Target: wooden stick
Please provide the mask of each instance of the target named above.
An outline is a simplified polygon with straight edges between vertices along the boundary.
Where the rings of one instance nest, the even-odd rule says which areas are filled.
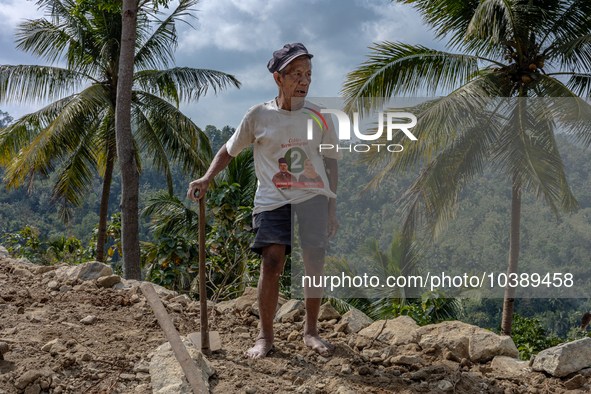
[[[143,283],[141,287],[142,292],[148,301],[156,317],[168,340],[174,353],[176,358],[180,364],[185,375],[195,394],[205,394],[209,392],[203,380],[201,373],[193,362],[179,335],[151,283]]]
[[[208,322],[206,283],[206,272],[205,239],[205,195],[199,201],[199,282],[200,304],[200,320],[201,342],[201,352],[208,356],[212,354],[209,341]]]

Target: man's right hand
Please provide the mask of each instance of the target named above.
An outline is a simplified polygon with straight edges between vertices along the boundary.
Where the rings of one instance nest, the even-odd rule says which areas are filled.
[[[204,177],[199,179],[195,180],[190,183],[187,195],[188,198],[197,203],[199,199],[203,198],[209,186],[210,181]],[[199,195],[195,196],[195,194],[197,191]]]
[[[209,168],[203,177],[190,183],[187,197],[197,203],[199,199],[203,198],[209,186],[211,180],[229,164],[233,158],[227,151],[225,143],[220,149],[214,158]],[[194,195],[197,191],[199,191],[198,197]]]

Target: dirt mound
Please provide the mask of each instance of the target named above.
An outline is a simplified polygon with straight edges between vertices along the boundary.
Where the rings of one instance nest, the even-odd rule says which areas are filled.
[[[99,288],[91,281],[82,282],[56,283],[50,272],[29,275],[11,259],[0,259],[0,342],[8,342],[9,350],[0,361],[0,394],[27,393],[152,393],[148,367],[153,351],[166,340],[149,307],[137,287],[129,289]],[[234,308],[210,314],[210,328],[221,333],[223,349],[210,358],[216,372],[210,380],[211,393],[282,393],[287,392],[327,394],[378,393],[559,393],[578,388],[580,392],[589,390],[588,377],[580,374],[559,379],[529,370],[501,370],[491,362],[479,364],[458,357],[446,348],[434,345],[424,349],[416,343],[393,345],[352,333],[345,335],[337,319],[320,322],[320,337],[338,345],[334,357],[325,358],[308,349],[302,342],[303,323],[301,317],[289,321],[275,323],[276,344],[265,360],[244,359],[243,352],[253,344],[258,332],[259,320],[250,306],[240,311]],[[199,330],[198,303],[176,298],[171,294],[163,294],[161,298],[181,336]]]

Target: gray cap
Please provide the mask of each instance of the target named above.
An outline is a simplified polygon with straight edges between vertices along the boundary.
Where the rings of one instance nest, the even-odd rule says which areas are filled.
[[[312,59],[313,55],[309,54],[306,48],[303,44],[299,43],[294,43],[292,44],[286,44],[283,48],[278,50],[273,53],[273,58],[269,61],[267,66],[268,70],[272,73],[277,72],[282,70],[292,61],[296,58],[305,55]]]

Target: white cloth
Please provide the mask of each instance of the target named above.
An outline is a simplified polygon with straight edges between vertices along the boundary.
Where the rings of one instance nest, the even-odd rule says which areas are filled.
[[[337,152],[338,138],[330,115],[322,115],[327,125],[314,111],[319,113],[323,106],[306,101],[302,109],[295,111],[290,111],[279,109],[275,99],[268,102],[257,105],[249,109],[235,132],[226,144],[227,152],[234,157],[250,144],[254,144],[254,161],[258,184],[254,202],[254,213],[273,210],[287,204],[296,204],[307,200],[317,195],[325,195],[330,198],[337,198],[330,189],[328,179],[324,166],[323,157],[338,159],[342,159],[342,152]],[[310,182],[314,177],[310,176],[299,179],[304,174],[306,158],[310,159],[316,174],[320,175],[322,182]],[[313,129],[313,139],[308,141],[308,119],[312,119]],[[288,162],[288,172],[281,172],[279,160],[283,158]],[[330,144],[335,148],[319,150],[320,144]],[[312,115],[321,121],[321,128]],[[311,164],[306,163],[309,170]]]

